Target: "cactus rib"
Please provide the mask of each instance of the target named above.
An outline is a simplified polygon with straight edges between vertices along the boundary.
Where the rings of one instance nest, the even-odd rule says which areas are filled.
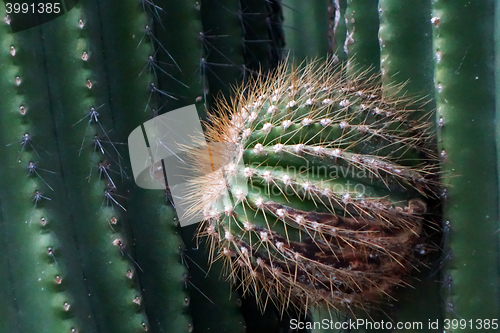
[[[211,142],[226,142],[236,145],[212,156],[212,160],[221,165],[221,169],[193,181],[193,210],[203,211],[206,217],[204,235],[208,236],[214,247],[212,251],[214,257],[223,258],[234,280],[242,273],[242,286],[256,295],[264,305],[268,298],[279,305],[282,311],[291,303],[301,310],[304,305],[322,305],[336,309],[364,308],[371,302],[375,304],[395,286],[404,284],[404,277],[414,261],[412,246],[419,238],[426,209],[425,191],[406,191],[404,198],[398,198],[383,185],[353,183],[354,189],[346,187],[342,177],[325,178],[311,173],[312,167],[306,164],[304,171],[296,168],[302,164],[297,160],[312,161],[311,156],[322,156],[326,165],[329,160],[356,158],[361,168],[371,168],[375,178],[381,177],[381,161],[352,153],[352,147],[337,146],[337,142],[328,138],[312,143],[307,136],[297,135],[268,141],[266,127],[282,126],[283,119],[298,123],[305,128],[311,125],[306,119],[324,119],[325,114],[332,117],[332,123],[324,124],[326,128],[350,118],[349,112],[356,113],[358,90],[343,89],[342,82],[337,81],[331,61],[314,72],[314,63],[303,69],[296,69],[283,77],[285,66],[270,81],[258,80],[249,85],[253,88],[248,95],[239,94],[230,105],[221,103],[219,113],[226,114],[225,119],[213,115],[207,137]],[[408,167],[429,189],[433,187],[432,174],[423,174],[421,167]],[[301,103],[321,91],[325,94],[320,100],[329,99],[329,104],[316,103],[304,108]],[[262,119],[274,105],[277,113],[268,120]],[[263,133],[254,137],[249,134],[262,125]],[[376,100],[370,109],[382,108],[382,102]],[[254,155],[263,157],[255,163],[249,158]],[[415,146],[421,145],[419,136],[414,136]],[[280,164],[294,169],[276,170]],[[433,158],[421,151],[420,158]],[[340,190],[335,187],[334,183],[343,184]],[[375,231],[376,237],[370,237],[370,231]],[[381,125],[380,133],[384,133],[385,127]],[[404,159],[395,157],[395,163]],[[380,222],[380,230],[375,227]]]
[[[498,293],[499,281],[498,268],[498,185],[495,141],[495,126],[492,121],[495,115],[495,101],[494,76],[491,70],[494,62],[493,16],[495,1],[437,1],[432,4],[432,19],[434,35],[436,101],[439,124],[439,142],[444,175],[445,191],[443,195],[445,200],[444,217],[447,234],[445,272],[447,283],[445,298],[445,319],[475,319],[497,318],[500,311]],[[463,19],[474,22],[473,27],[461,24]],[[489,194],[485,196],[470,195],[479,191]],[[462,331],[476,331],[472,326]],[[478,277],[483,282],[478,284]],[[459,331],[452,328],[450,332]]]

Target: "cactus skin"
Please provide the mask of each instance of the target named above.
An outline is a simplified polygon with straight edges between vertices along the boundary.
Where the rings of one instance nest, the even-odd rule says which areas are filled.
[[[433,73],[432,30],[429,19],[431,11],[431,1],[401,1],[383,0],[379,2],[380,24],[379,34],[381,53],[380,65],[382,75],[383,89],[386,94],[394,93],[394,82],[405,84],[404,90],[398,93],[399,96],[406,94],[412,96],[419,96],[430,101],[423,106],[423,110],[433,116],[431,120],[434,124],[435,102],[429,98],[434,95]],[[423,322],[433,321],[442,319],[441,307],[440,284],[435,272],[439,269],[439,256],[429,251],[426,260],[426,265],[421,265],[412,284],[413,288],[407,288],[400,293],[400,300],[393,309],[388,309],[389,314],[395,321],[406,322],[418,321]],[[435,125],[428,132],[430,140],[435,141]],[[431,241],[439,243],[434,236]],[[400,330],[406,332],[411,330]],[[433,249],[431,245],[428,249]]]
[[[298,0],[284,0],[283,3],[283,9],[284,21],[287,22],[284,26],[286,50],[288,49],[291,57],[299,63],[307,58],[322,57],[328,53],[328,44],[326,41],[326,37],[328,29],[328,14],[327,9],[328,1],[322,0],[315,0],[306,2]]]
[[[434,93],[433,76],[434,71],[432,45],[432,25],[429,21],[431,14],[431,0],[415,2],[410,0],[400,1],[383,0],[379,2],[380,20],[379,38],[380,42],[380,66],[382,74],[382,79],[386,90],[390,90],[390,85],[396,83],[406,83],[405,88],[401,93],[405,93],[426,98],[430,100]],[[435,105],[432,101],[426,105],[424,109],[429,112],[434,109]]]
[[[334,0],[329,8],[330,14],[330,25],[328,33],[331,40],[331,50],[333,55],[337,56],[340,62],[344,62],[347,61],[347,54],[345,48],[345,43],[347,36],[347,23],[345,17],[347,6],[347,0]]]
[[[72,328],[79,332],[142,332],[146,329],[156,332],[184,332],[192,330],[190,319],[187,315],[186,271],[181,262],[182,243],[174,230],[175,212],[165,202],[165,195],[160,192],[137,190],[132,181],[126,153],[120,147],[132,129],[153,116],[153,109],[162,107],[161,99],[151,92],[151,83],[159,84],[147,67],[152,65],[148,57],[155,53],[144,28],[148,22],[142,4],[134,1],[95,5],[82,1],[74,10],[42,27],[44,40],[39,28],[13,36],[7,24],[2,25],[3,56],[11,66],[2,67],[3,87],[2,111],[8,119],[2,123],[2,151],[6,161],[0,177],[2,182],[2,221],[34,221],[27,230],[21,223],[2,223],[2,239],[14,239],[5,245],[10,261],[1,263],[10,267],[1,278],[8,296],[2,299],[2,308],[14,309],[15,315],[2,319],[2,325],[13,331],[70,332]],[[38,161],[38,154],[45,158],[38,167],[50,170],[47,181],[55,189],[49,199],[42,199],[35,209],[33,198],[35,186],[48,198],[46,184],[34,175],[26,176],[28,160]],[[96,168],[105,159],[112,164],[109,174],[121,195],[125,194],[130,202],[115,196],[116,202],[103,196],[106,183],[111,181],[104,171]],[[37,289],[39,285],[30,281],[38,270],[46,273],[48,287]],[[20,139],[29,128],[34,146],[27,144],[21,155]],[[21,39],[16,42],[17,58],[12,59],[9,41],[14,37]],[[23,82],[19,89],[13,84],[19,66]],[[48,246],[52,247],[57,266],[47,252]],[[45,216],[49,224],[41,229],[39,222]],[[26,116],[20,115],[20,105],[26,105]],[[57,287],[56,274],[62,277],[62,287]],[[32,246],[17,246],[17,239]],[[198,69],[200,60],[198,56],[192,66]],[[96,107],[98,113],[89,114],[90,107]],[[69,302],[70,310],[64,311],[64,302]],[[39,55],[35,62],[27,56]],[[15,198],[7,197],[8,193],[17,193]],[[233,316],[242,322],[241,315],[237,313]],[[94,141],[94,134],[99,134],[99,141]],[[10,170],[16,170],[16,177],[12,177]],[[143,296],[137,285],[138,281],[144,292]],[[198,29],[193,40],[198,41]],[[68,58],[60,59],[62,53]]]
[[[17,309],[11,306],[7,307],[3,306],[4,303],[2,303],[2,308],[4,311],[0,312],[0,330],[5,331],[9,329],[14,332],[18,332],[19,322],[18,323]],[[11,275],[4,272],[10,272],[9,259],[8,255],[5,255],[0,258],[0,270],[5,273],[0,274],[0,284],[3,286],[8,286],[10,283]],[[6,224],[3,220],[3,216],[0,216],[0,235],[2,235],[2,245],[2,253],[8,254],[5,244],[7,243],[6,232]],[[14,289],[4,288],[0,288],[0,296],[3,301],[4,302],[15,298],[13,293]]]
[[[283,37],[282,29],[279,23],[281,19],[281,7],[278,1],[252,0],[240,0],[244,42],[245,67],[254,73],[260,71],[267,71],[277,66],[282,57]]]
[[[206,87],[203,87],[205,91],[207,108],[211,108],[215,100],[219,94],[226,97],[230,96],[230,88],[246,75],[244,66],[245,62],[244,57],[244,40],[242,28],[242,18],[240,12],[240,4],[236,1],[226,1],[212,0],[202,2],[200,11],[203,28],[207,33],[200,34],[200,38],[199,42],[202,49],[201,58],[202,62],[199,70],[206,81]]]
[[[154,27],[153,32],[156,64],[160,69],[156,70],[158,86],[161,90],[168,92],[174,91],[171,97],[159,94],[156,97],[158,105],[155,106],[160,114],[164,112],[185,106],[196,102],[200,117],[204,117],[207,96],[211,91],[207,84],[207,78],[203,69],[202,60],[204,56],[203,45],[200,35],[204,30],[201,23],[200,2],[191,0],[181,2],[177,1],[161,0],[153,3],[163,9],[158,13],[158,19],[154,21]],[[177,33],[170,33],[177,30]]]
[[[181,265],[181,252],[183,245],[176,229],[175,212],[161,191],[150,191],[139,188],[128,181],[125,185],[128,190],[127,214],[123,219],[130,224],[130,229],[133,235],[135,260],[138,266],[137,275],[143,291],[145,309],[149,322],[149,329],[158,332],[185,332],[192,329],[192,321],[189,315],[189,299],[184,280],[188,270]],[[136,0],[125,2],[108,2],[99,4],[102,15],[113,19],[102,22],[103,48],[108,51],[104,53],[110,87],[111,106],[115,116],[115,131],[122,142],[135,127],[153,117],[156,111],[162,106],[161,99],[163,95],[152,88],[153,86],[163,91],[159,81],[161,70],[148,58],[153,55],[164,55],[165,50],[156,45],[157,49],[152,49],[156,42],[152,36],[153,28],[151,20],[145,15],[147,11],[155,9],[146,7],[146,12]],[[177,95],[181,84],[176,83],[175,88],[166,90],[171,94]],[[128,151],[120,150],[125,160],[129,160]],[[129,178],[132,172],[127,162],[125,169]]]
[[[366,69],[370,68],[371,72],[375,74],[380,72],[380,66],[379,62],[380,56],[380,50],[377,32],[379,26],[378,1],[371,0],[367,1],[359,0],[348,0],[345,16],[347,30],[347,34],[344,46],[350,60],[348,67],[348,71],[354,73],[360,69]],[[356,63],[351,63],[353,59]]]
[[[57,154],[54,133],[54,124],[51,114],[37,111],[49,109],[47,79],[43,71],[43,61],[33,55],[41,53],[40,28],[13,35],[6,24],[1,27],[2,43],[0,75],[3,97],[0,103],[2,118],[0,125],[0,150],[2,154],[2,165],[0,172],[1,231],[2,247],[8,269],[2,272],[2,289],[8,296],[0,300],[0,308],[11,314],[1,322],[8,332],[51,332],[56,331],[67,332],[83,324],[76,317],[89,311],[90,307],[85,297],[86,291],[76,249],[71,240],[73,233],[70,215],[65,199],[64,188],[58,163],[51,164]],[[38,172],[28,175],[28,166],[30,161],[36,162]],[[42,198],[35,207],[34,195],[37,190],[50,200]],[[23,147],[21,139],[26,132],[31,140]],[[54,176],[43,168],[56,172],[58,176]],[[71,306],[65,311],[65,302]],[[74,301],[82,298],[81,302]]]
[[[446,189],[445,198],[444,218],[446,231],[445,264],[444,276],[445,318],[470,320],[498,318],[500,311],[499,301],[498,244],[498,187],[495,136],[495,97],[493,68],[494,64],[494,1],[438,1],[433,3],[432,11],[434,30],[436,100],[439,120],[439,141]],[[468,326],[465,330],[449,329],[450,332],[476,332]],[[470,27],[459,23],[465,20],[476,23]],[[485,196],[473,195],[479,191],[489,194]]]
[[[240,93],[230,105],[221,104],[218,114],[227,114],[227,118],[212,117],[207,137],[210,141],[235,144],[211,157],[222,166],[220,170],[192,181],[193,211],[203,211],[206,217],[204,233],[213,244],[212,256],[224,259],[233,279],[242,273],[242,285],[265,303],[268,296],[283,309],[291,303],[301,310],[305,304],[326,306],[336,309],[366,308],[378,303],[395,285],[402,284],[404,276],[414,260],[412,247],[418,240],[425,211],[424,193],[432,188],[433,180],[424,176],[425,168],[397,165],[406,158],[403,154],[388,154],[386,148],[393,145],[392,152],[413,150],[428,159],[426,143],[411,135],[412,128],[403,130],[409,111],[395,108],[398,102],[379,98],[381,91],[371,84],[368,90],[362,81],[342,81],[339,70],[335,76],[330,63],[315,70],[314,64],[288,75],[284,66],[268,81],[254,81],[247,97]],[[336,167],[361,173],[366,172],[373,176],[330,176]],[[329,176],[307,174],[323,166]],[[377,231],[377,237],[370,237],[368,230]],[[333,275],[341,282],[333,287]],[[299,174],[288,173],[290,166]],[[226,187],[231,195],[223,194]],[[426,124],[413,124],[417,128]],[[199,161],[202,171],[204,161]],[[244,166],[238,166],[242,158]],[[248,186],[247,194],[242,186]],[[316,242],[325,244],[321,248]]]
[[[96,15],[89,15],[78,6],[58,20],[42,26],[42,33],[53,38],[46,38],[44,45],[47,54],[57,54],[58,50],[65,47],[70,56],[63,59],[55,57],[47,57],[47,72],[52,73],[49,77],[50,97],[58,102],[53,105],[54,118],[58,124],[57,133],[61,155],[66,156],[62,163],[62,170],[68,187],[67,191],[70,206],[77,207],[83,198],[85,204],[75,216],[76,239],[79,245],[90,298],[96,318],[98,330],[108,330],[119,329],[125,332],[142,332],[150,326],[142,302],[144,298],[139,287],[139,279],[129,278],[129,272],[135,276],[138,270],[129,256],[132,250],[132,240],[129,235],[125,212],[124,200],[125,192],[120,177],[126,177],[127,170],[121,167],[124,163],[113,147],[105,146],[104,154],[92,144],[95,134],[103,141],[115,141],[113,131],[116,124],[113,123],[113,104],[109,102],[110,97],[105,89],[106,78],[97,73],[104,73],[102,54],[99,43],[92,39],[91,27],[99,25]],[[99,114],[90,119],[88,113],[93,106]],[[87,141],[80,150],[74,148],[82,145],[83,138]],[[141,6],[137,6],[136,15],[142,12]],[[78,23],[81,18],[85,24],[82,28]],[[85,51],[88,55],[88,59],[82,57]],[[91,88],[86,83],[93,82]],[[84,121],[78,122],[84,117]]]

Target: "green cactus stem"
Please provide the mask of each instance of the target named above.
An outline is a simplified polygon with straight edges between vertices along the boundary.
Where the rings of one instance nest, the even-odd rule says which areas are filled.
[[[345,16],[347,7],[347,0],[336,0],[331,3],[330,18],[331,24],[328,33],[333,42],[331,42],[332,46],[333,54],[338,57],[340,62],[347,62],[347,54],[345,48],[345,44],[347,36],[347,24]]]
[[[327,9],[328,1],[322,0],[307,1],[287,0],[283,2],[284,28],[286,44],[286,49],[290,51],[290,56],[299,63],[307,58],[322,57],[326,56],[328,49],[328,44],[326,40],[328,29],[328,14]]]
[[[493,69],[494,63],[494,22],[493,17],[495,1],[435,1],[432,7],[432,19],[434,34],[433,47],[434,51],[436,96],[440,151],[442,161],[445,187],[443,194],[445,200],[444,215],[444,226],[446,239],[444,281],[445,319],[460,319],[473,320],[498,318],[499,311],[498,282],[498,193],[497,166],[495,140],[495,90]],[[450,327],[449,332],[476,332],[476,326],[463,329]],[[463,20],[475,23],[471,26],[462,24]],[[488,193],[483,197],[476,193]]]
[[[181,261],[183,246],[175,230],[175,211],[166,202],[164,193],[137,189],[133,184],[127,155],[122,145],[129,133],[163,106],[158,81],[152,68],[156,63],[154,46],[164,53],[167,42],[156,39],[146,14],[148,9],[136,2],[93,5],[81,3],[66,15],[32,31],[15,35],[10,32],[7,24],[2,26],[5,43],[10,44],[2,50],[7,63],[3,83],[8,96],[2,109],[12,120],[5,121],[6,130],[2,132],[2,150],[12,165],[2,169],[2,220],[29,221],[29,228],[23,223],[2,223],[2,237],[17,240],[6,245],[10,270],[1,278],[10,281],[5,290],[12,296],[5,298],[6,308],[19,309],[4,325],[24,331],[106,331],[141,332],[146,330],[186,332],[193,329],[188,313],[189,298],[186,293],[187,272]],[[48,286],[40,289],[36,283],[30,281],[40,269]],[[37,169],[29,174],[28,161],[40,162]],[[200,59],[198,53],[192,66],[199,69]],[[12,265],[16,261],[25,263],[20,270]],[[192,40],[197,41],[201,28],[197,28]],[[9,173],[15,167],[19,176],[14,178]],[[21,248],[18,239],[32,245]],[[13,199],[22,203],[17,206],[8,205]],[[9,193],[15,193],[19,198],[4,197]],[[197,97],[202,90],[193,89]],[[23,187],[31,193],[16,190]],[[31,55],[39,55],[34,62]],[[195,21],[200,25],[199,14]]]
[[[178,66],[184,65],[178,55],[167,41],[160,40],[153,33],[156,29],[161,30],[167,27],[155,27],[142,10],[139,3],[131,1],[126,5],[115,3],[100,4],[103,17],[113,17],[112,21],[102,22],[103,45],[107,51],[104,59],[111,88],[110,92],[111,106],[115,115],[116,129],[119,137],[125,138],[138,126],[160,112],[165,100],[176,101],[165,94],[179,97],[187,89],[180,79],[171,79],[180,73]],[[138,268],[137,273],[143,291],[145,307],[151,329],[158,332],[185,332],[192,329],[193,323],[188,313],[190,300],[186,287],[187,271],[181,262],[183,246],[178,232],[175,212],[162,191],[145,190],[128,183],[129,193],[127,209],[129,213],[125,218],[130,224],[134,239],[134,252]],[[159,12],[150,7],[154,15],[161,15],[166,11],[175,17],[184,16],[170,8],[163,8],[161,4],[157,4],[163,9]],[[177,66],[170,67],[163,69],[159,65],[162,61],[176,61]],[[163,85],[165,77],[173,81],[171,88],[165,89]],[[127,163],[126,171],[131,178],[131,171]],[[169,76],[161,76],[169,71],[175,74]],[[196,14],[196,8],[190,8],[189,12]],[[122,151],[124,158],[129,159],[127,152]],[[186,45],[182,43],[180,50]]]
[[[227,1],[212,0],[201,2],[201,17],[203,29],[206,33],[200,33],[200,40],[202,51],[199,61],[200,63],[199,74],[206,78],[206,85],[204,89],[207,100],[207,105],[210,109],[214,103],[214,99],[221,96],[229,97],[232,85],[234,85],[246,75],[244,67],[245,62],[244,55],[244,47],[242,26],[243,22],[240,11],[240,4],[236,1]]]
[[[383,0],[379,2],[380,24],[379,34],[381,53],[381,66],[382,80],[385,94],[395,93],[399,96],[418,96],[422,99],[423,109],[434,124],[435,104],[431,98],[434,94],[432,56],[432,34],[430,18],[431,8],[431,1],[422,1],[417,3],[412,1],[397,1]],[[442,318],[439,276],[436,272],[439,268],[439,259],[433,254],[431,242],[437,237],[429,235],[426,264],[418,266],[419,272],[412,281],[413,288],[407,288],[401,291],[398,302],[389,312],[394,321],[407,322],[418,321],[424,323]],[[435,142],[435,126],[428,129],[428,141]],[[396,84],[404,84],[404,89],[398,92]]]
[[[430,21],[431,4],[430,0],[416,2],[412,1],[396,1],[384,0],[379,2],[380,14],[380,27],[379,31],[380,47],[380,65],[383,81],[387,91],[394,90],[395,87],[389,88],[396,83],[405,83],[404,89],[400,93],[431,100],[433,95],[433,78],[432,25]],[[430,103],[423,108],[429,112],[434,108],[435,103]]]
[[[7,296],[0,300],[0,307],[10,315],[2,320],[1,326],[12,332],[35,331],[43,332],[56,331],[67,332],[93,322],[93,318],[83,315],[91,312],[77,250],[72,241],[74,231],[61,174],[54,129],[55,125],[51,114],[40,110],[49,110],[47,77],[44,72],[43,58],[35,57],[42,52],[40,28],[13,34],[6,23],[1,26],[2,41],[0,74],[3,97],[1,101],[2,117],[0,124],[0,149],[2,156],[2,166],[0,170],[0,197],[1,207],[3,263],[8,269],[2,271],[2,290]]]
[[[380,71],[380,48],[377,33],[379,25],[378,5],[378,1],[371,0],[367,1],[359,0],[348,0],[345,15],[345,20],[347,27],[347,32],[346,39],[344,46],[350,60],[348,70],[353,73],[358,72],[360,68],[365,70],[370,69],[371,73],[378,74]]]
[[[98,330],[110,331],[116,329],[126,332],[138,332],[148,330],[149,324],[144,310],[143,297],[138,285],[137,270],[131,257],[132,242],[126,221],[125,192],[120,179],[126,175],[123,158],[117,151],[113,133],[114,128],[112,108],[106,85],[106,78],[97,73],[104,73],[102,63],[102,53],[99,42],[92,38],[99,21],[92,19],[97,17],[77,6],[58,20],[42,25],[42,31],[44,36],[43,45],[46,55],[46,64],[50,94],[52,114],[57,124],[56,132],[60,155],[66,157],[60,162],[65,180],[69,206],[79,208],[72,215],[85,276]],[[142,13],[142,9],[138,5],[134,15]]]
[[[244,44],[245,66],[251,71],[256,72],[261,71],[265,72],[275,67],[282,58],[282,50],[284,41],[282,29],[279,24],[281,19],[281,7],[278,1],[250,0],[240,0]]]

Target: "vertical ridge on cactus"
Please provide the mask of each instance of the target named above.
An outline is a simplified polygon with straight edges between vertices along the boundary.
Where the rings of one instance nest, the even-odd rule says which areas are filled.
[[[102,44],[105,51],[103,62],[107,72],[107,77],[110,87],[110,106],[114,113],[115,134],[121,138],[126,138],[134,128],[162,112],[165,101],[175,100],[171,96],[184,96],[188,88],[181,83],[185,78],[175,77],[181,72],[178,66],[183,66],[184,71],[189,72],[186,63],[195,66],[191,57],[178,58],[184,46],[191,51],[192,41],[196,40],[195,32],[199,25],[199,14],[190,2],[144,2],[145,10],[139,1],[131,1],[112,1],[100,2]],[[134,280],[139,282],[143,297],[142,306],[147,316],[147,330],[155,332],[187,332],[193,330],[193,322],[189,312],[190,298],[186,287],[187,269],[181,261],[183,245],[178,231],[175,210],[167,200],[163,191],[145,190],[128,181],[124,184],[127,188],[127,213],[122,220],[128,225],[133,244],[130,248],[137,265]],[[174,49],[170,41],[162,35],[170,26],[163,26],[159,23],[167,21],[164,16],[165,12],[178,19],[183,17],[186,21],[183,31],[186,35],[174,34],[179,40],[187,35],[193,37]],[[125,158],[129,158],[127,149],[119,150]],[[191,94],[198,93],[195,86],[189,82],[192,88]],[[169,20],[168,24],[179,24],[178,20]]]
[[[498,240],[499,220],[498,161],[494,154],[499,154],[494,140],[500,135],[494,124],[498,121],[495,101],[500,97],[495,94],[495,74],[493,69],[498,56],[495,52],[494,38],[499,32],[495,29],[494,12],[498,7],[498,2],[489,0],[473,1],[433,1],[432,8],[433,48],[434,52],[436,100],[438,120],[439,148],[443,171],[450,175],[443,180],[445,188],[443,192],[444,205],[443,212],[443,228],[446,232],[446,242],[444,248],[443,278],[444,318],[450,320],[460,320],[464,318],[498,318],[500,312],[499,253]],[[480,327],[451,327],[450,332],[476,332]],[[476,22],[472,27],[462,26],[463,19]],[[478,196],[473,193],[489,193],[485,196]]]
[[[71,207],[80,207],[79,212],[71,211],[71,219],[75,229],[75,241],[78,245],[86,285],[96,329],[102,331],[120,330],[124,332],[137,332],[146,330],[149,325],[144,308],[142,293],[137,276],[138,269],[131,256],[133,243],[126,217],[127,209],[125,201],[127,194],[123,180],[128,176],[123,157],[117,148],[115,117],[103,73],[103,57],[101,39],[96,33],[99,29],[99,22],[95,7],[83,7],[79,4],[57,20],[41,26],[45,66],[49,91],[49,110],[57,125],[56,130],[58,153],[66,157],[60,163],[66,187],[67,204]],[[136,18],[136,24],[145,20],[142,8],[126,7]],[[77,329],[83,331],[89,328],[84,326]]]
[[[8,270],[0,272],[5,278],[1,288],[8,291],[9,296],[0,300],[0,308],[13,315],[1,324],[7,326],[7,331],[38,331],[42,322],[46,330],[70,332],[80,327],[82,323],[94,322],[92,318],[82,316],[83,313],[89,313],[91,308],[88,300],[78,250],[72,240],[74,229],[71,223],[71,213],[67,203],[55,132],[56,125],[51,112],[39,112],[43,110],[50,110],[48,81],[43,57],[36,56],[43,52],[42,33],[40,27],[13,34],[5,19],[0,29],[2,43],[0,71],[2,94],[0,105],[2,116],[0,123],[0,148],[2,159],[0,171],[0,190],[3,254],[7,259]]]
[[[349,63],[348,70],[355,72],[360,70],[357,68],[369,68],[374,73],[379,73],[380,69],[380,47],[377,33],[379,25],[379,0],[349,0],[347,3],[345,17],[347,32],[346,39],[344,43],[344,50],[348,53],[349,62],[354,58],[357,63]]]
[[[432,25],[430,21],[432,1],[428,0],[416,2],[411,0],[394,1],[390,0],[379,0],[380,25],[378,31],[380,47],[380,57],[381,79],[383,83],[383,89],[389,92],[394,92],[393,86],[394,82],[406,82],[405,89],[400,93],[405,93],[428,97],[430,101],[423,108],[429,112],[435,110],[435,102],[433,96],[435,95],[433,57],[434,53],[432,46]],[[411,288],[406,288],[399,293],[398,304],[389,310],[393,319],[399,321],[433,321],[442,319],[441,296],[441,286],[435,272],[439,270],[439,251],[435,251],[426,258],[426,262],[429,267],[415,274],[415,278]],[[440,244],[439,234],[435,233],[432,238],[433,243]],[[440,205],[435,211],[436,221],[440,221]],[[430,132],[434,134],[436,126]],[[437,137],[433,136],[433,140],[437,141]],[[431,120],[436,124],[436,119]]]
[[[214,172],[191,180],[192,192],[191,212],[203,212],[205,219],[200,236],[207,236],[212,244],[212,261],[223,257],[231,279],[239,280],[244,290],[252,292],[263,306],[269,298],[283,310],[291,304],[302,310],[304,306],[322,305],[334,309],[369,308],[383,301],[397,285],[405,285],[407,275],[417,261],[412,248],[421,241],[427,198],[436,195],[436,157],[431,139],[422,135],[430,126],[428,113],[421,114],[408,99],[384,96],[374,76],[363,78],[363,73],[342,79],[342,68],[335,68],[334,60],[323,63],[313,62],[290,71],[286,63],[269,77],[257,79],[240,88],[230,103],[221,102],[216,113],[211,116],[206,135],[213,149],[210,162],[197,160],[198,154],[191,152],[194,161],[203,171],[207,162],[216,166]]]
[[[311,0],[306,2],[298,0],[282,0],[284,23],[284,31],[286,44],[286,48],[290,51],[290,55],[295,59],[302,61],[308,57],[325,56],[328,51],[328,45],[326,39],[329,22],[327,7],[329,0]]]

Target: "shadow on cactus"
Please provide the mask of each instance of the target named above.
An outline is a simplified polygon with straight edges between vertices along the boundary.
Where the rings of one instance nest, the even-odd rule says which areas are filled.
[[[392,299],[395,287],[409,284],[408,273],[420,263],[429,228],[435,228],[428,217],[428,204],[433,204],[438,184],[437,161],[429,114],[419,110],[418,99],[383,95],[378,76],[368,76],[366,71],[344,77],[345,69],[331,60],[313,61],[297,68],[285,63],[270,75],[256,79],[237,89],[230,103],[221,100],[207,123],[206,137],[211,147],[211,161],[200,160],[198,152],[191,152],[193,161],[199,170],[199,177],[190,181],[192,199],[191,212],[205,215],[198,236],[209,238],[211,261],[223,260],[230,280],[240,285],[244,291],[255,295],[258,302],[263,309],[271,300],[282,312],[291,307],[301,311],[313,305],[353,313],[358,309],[368,310]],[[220,167],[208,175],[202,173],[210,163]],[[392,90],[401,95],[402,85]]]

